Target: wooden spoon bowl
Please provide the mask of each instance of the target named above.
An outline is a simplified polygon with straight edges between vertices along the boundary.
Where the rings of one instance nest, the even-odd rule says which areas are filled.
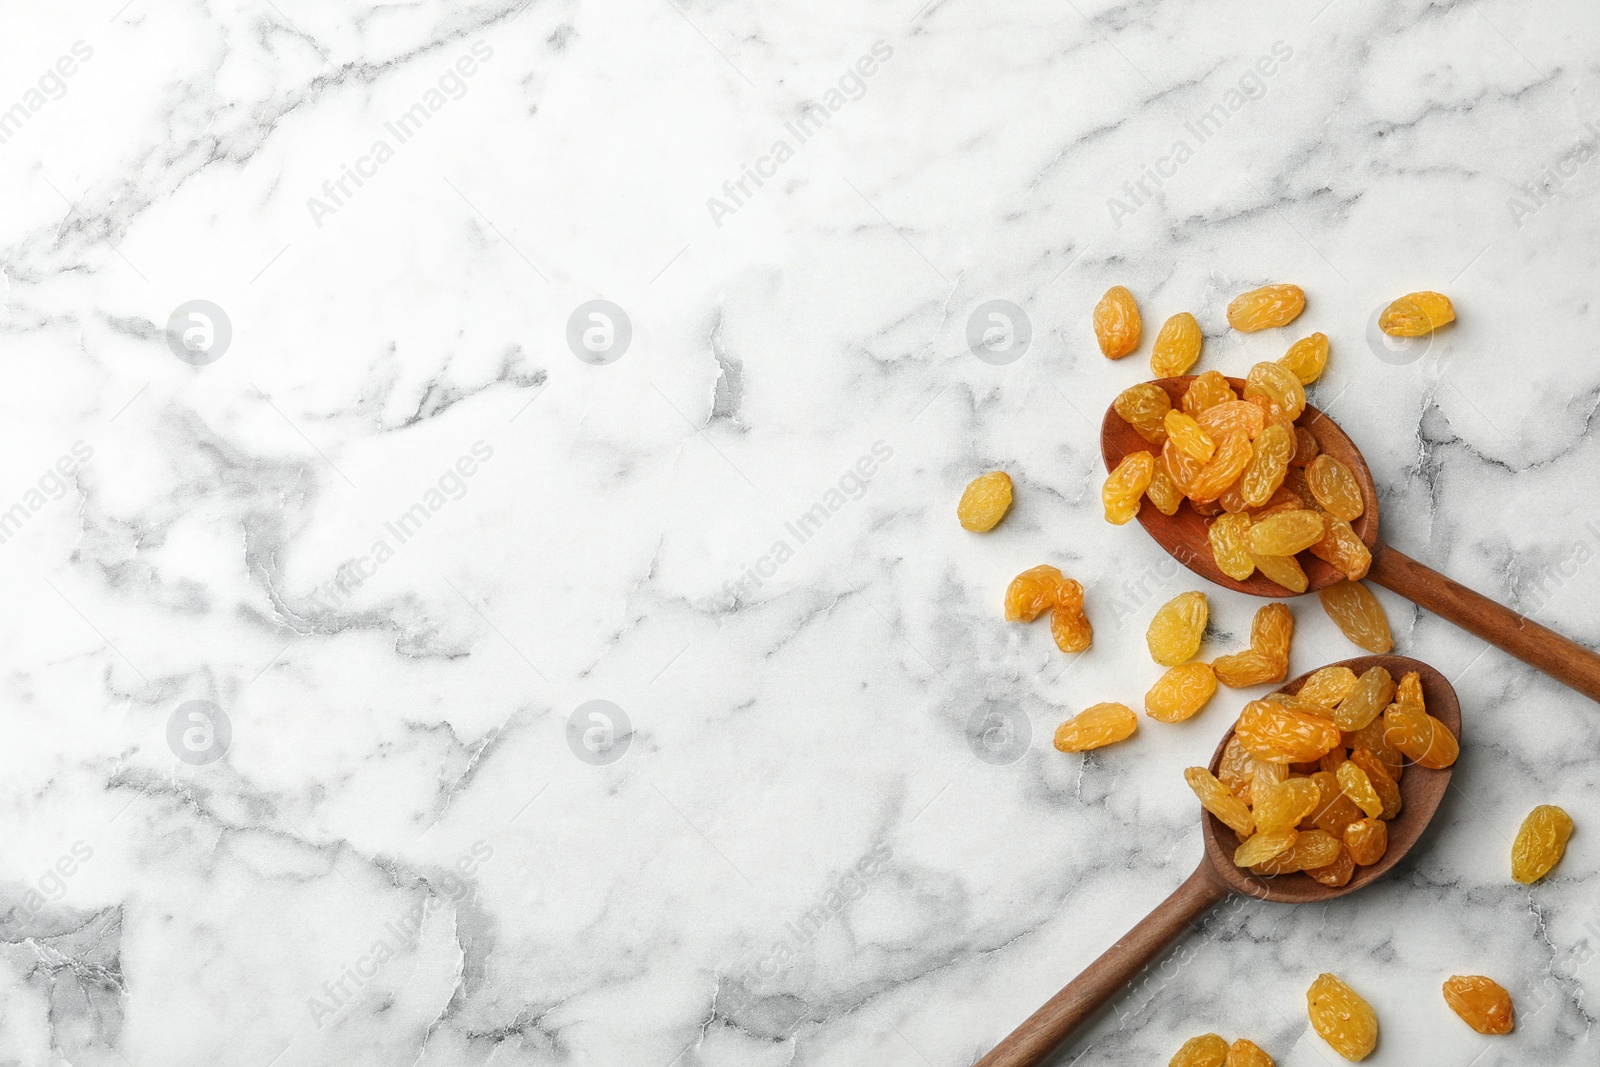
[[[1376,865],[1358,866],[1349,882],[1343,887],[1329,887],[1302,873],[1262,876],[1234,865],[1232,856],[1239,843],[1236,833],[1211,814],[1203,813],[1205,856],[1230,889],[1259,899],[1292,903],[1322,902],[1352,892],[1381,877],[1402,860],[1420,838],[1448,789],[1453,767],[1435,770],[1408,763],[1400,783],[1403,807],[1394,819],[1388,821],[1388,849]],[[1441,673],[1419,660],[1393,655],[1373,655],[1346,660],[1329,666],[1346,666],[1358,675],[1375,666],[1384,667],[1396,681],[1412,670],[1420,675],[1427,712],[1442,722],[1459,739],[1461,735],[1460,705],[1454,689]],[[1211,759],[1210,770],[1217,773],[1224,749],[1235,732],[1231,726]],[[1277,692],[1297,694],[1309,676],[1309,672],[1282,685]]]

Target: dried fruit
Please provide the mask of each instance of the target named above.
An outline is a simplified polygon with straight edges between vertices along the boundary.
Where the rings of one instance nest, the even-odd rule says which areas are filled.
[[[1320,803],[1321,796],[1319,786],[1309,778],[1293,778],[1267,787],[1254,796],[1252,808],[1258,831],[1267,832],[1296,827],[1316,810]]]
[[[1179,449],[1203,463],[1211,459],[1215,451],[1215,443],[1193,418],[1179,411],[1170,410],[1164,418],[1164,426],[1169,438]]]
[[[1341,730],[1352,732],[1360,730],[1378,716],[1392,698],[1395,691],[1395,685],[1388,671],[1380,666],[1375,666],[1362,673],[1345,697],[1333,710],[1333,718]]]
[[[1300,287],[1290,284],[1276,284],[1262,287],[1239,295],[1228,305],[1227,318],[1233,328],[1242,332],[1253,332],[1268,328],[1285,326],[1299,316],[1305,305],[1305,296]]]
[[[1200,357],[1203,340],[1201,328],[1193,315],[1187,312],[1180,312],[1170,317],[1159,330],[1152,349],[1151,366],[1154,376],[1160,378],[1181,376],[1186,373]]]
[[[1147,631],[1147,643],[1151,656],[1159,665],[1173,667],[1191,660],[1198,650],[1208,621],[1208,605],[1204,592],[1192,591],[1180,594],[1161,607],[1153,617]]]
[[[1349,760],[1364,772],[1383,805],[1377,817],[1386,820],[1393,819],[1402,808],[1403,797],[1398,785],[1385,764],[1371,751],[1360,747],[1350,749]]]
[[[1132,293],[1124,286],[1113,286],[1103,296],[1093,310],[1093,327],[1101,351],[1108,359],[1120,359],[1133,352],[1140,342],[1142,325],[1139,311]]]
[[[1214,694],[1217,684],[1216,677],[1212,667],[1205,663],[1188,663],[1168,669],[1144,696],[1146,713],[1159,721],[1168,722],[1184,721],[1200,711]]]
[[[1331,666],[1322,668],[1310,675],[1297,694],[1300,699],[1331,708],[1346,696],[1357,682],[1357,676],[1350,668],[1343,666]]]
[[[1335,775],[1330,772],[1319,770],[1310,775],[1322,794],[1318,809],[1308,819],[1299,825],[1302,830],[1319,829],[1341,839],[1348,826],[1364,817],[1364,813],[1343,793]]]
[[[1319,590],[1319,598],[1325,611],[1349,640],[1366,650],[1375,653],[1387,653],[1393,649],[1393,640],[1386,615],[1379,601],[1362,583],[1351,581],[1341,581]]]
[[[1398,783],[1403,776],[1405,756],[1388,740],[1385,723],[1382,717],[1377,717],[1371,723],[1359,730],[1345,735],[1354,753],[1365,752],[1381,763],[1392,779]]]
[[[1092,642],[1092,627],[1087,616],[1080,606],[1059,605],[1053,609],[1051,616],[1051,630],[1053,639],[1061,651],[1069,653],[1077,653],[1087,650]]]
[[[1280,363],[1262,362],[1254,365],[1248,373],[1244,390],[1244,399],[1249,400],[1259,397],[1270,401],[1281,413],[1280,417],[1291,423],[1303,412],[1306,402],[1304,387],[1292,371]],[[1271,418],[1274,413],[1269,411],[1266,417]]]
[[[1352,821],[1344,830],[1343,839],[1357,865],[1368,866],[1377,863],[1385,854],[1387,847],[1387,823],[1376,817],[1370,816]]]
[[[1371,819],[1376,820],[1383,812],[1384,804],[1365,771],[1358,765],[1348,760],[1344,760],[1337,765],[1336,774],[1342,792],[1347,796]]]
[[[1254,441],[1254,452],[1239,481],[1239,488],[1244,504],[1251,507],[1262,507],[1280,487],[1287,473],[1289,460],[1295,447],[1295,439],[1291,432],[1278,423],[1263,429]]]
[[[1326,335],[1319,332],[1295,342],[1278,362],[1288,368],[1304,386],[1312,384],[1320,377],[1326,367],[1329,351],[1329,341]]]
[[[1258,833],[1251,836],[1238,847],[1234,855],[1234,862],[1237,867],[1255,868],[1292,849],[1300,835],[1298,830],[1289,828],[1268,833]]]
[[[1307,869],[1305,873],[1323,885],[1336,888],[1342,887],[1349,882],[1354,873],[1355,863],[1348,848],[1341,847],[1334,862],[1325,866]]]
[[[1252,621],[1251,638],[1251,649],[1270,659],[1283,661],[1286,668],[1294,627],[1293,615],[1284,604],[1274,603],[1259,608]]]
[[[1308,465],[1305,472],[1308,485],[1317,502],[1331,515],[1349,522],[1359,517],[1365,511],[1365,504],[1359,483],[1349,467],[1333,456],[1323,453]]]
[[[1200,801],[1203,807],[1230,828],[1241,834],[1248,834],[1252,831],[1254,824],[1250,809],[1207,769],[1202,767],[1189,767],[1184,772],[1185,779]]]
[[[1193,484],[1203,467],[1201,462],[1179,449],[1174,441],[1167,440],[1162,449],[1161,464],[1166,470],[1173,483],[1186,495],[1190,492]]]
[[[1170,1060],[1169,1067],[1224,1067],[1229,1048],[1226,1041],[1218,1035],[1212,1033],[1189,1039]]]
[[[1287,664],[1250,649],[1241,652],[1218,657],[1212,663],[1218,682],[1230,688],[1243,688],[1280,681],[1286,676]]]
[[[1321,515],[1311,510],[1286,510],[1252,522],[1249,538],[1249,551],[1258,556],[1290,557],[1320,541],[1324,534],[1324,521]]]
[[[1396,703],[1389,704],[1384,714],[1386,738],[1406,756],[1425,768],[1440,769],[1454,764],[1459,752],[1459,742],[1441,721],[1423,711],[1413,703]]]
[[[1303,468],[1315,459],[1320,451],[1320,446],[1314,434],[1305,427],[1296,425],[1295,430],[1297,448],[1290,462],[1292,467]]]
[[[1514,1023],[1514,1010],[1510,995],[1501,985],[1484,976],[1453,976],[1442,985],[1444,998],[1451,1009],[1478,1033],[1488,1035],[1502,1035],[1512,1031]]]
[[[1403,675],[1395,691],[1393,699],[1398,702],[1414,704],[1419,708],[1426,710],[1419,672],[1411,671]]]
[[[1562,857],[1574,827],[1572,819],[1562,808],[1552,805],[1539,805],[1528,814],[1519,830],[1512,849],[1513,878],[1517,883],[1530,884],[1545,876]]]
[[[1392,302],[1379,316],[1379,328],[1389,336],[1412,337],[1423,336],[1456,319],[1453,306],[1449,298],[1437,292],[1421,291],[1406,295]]]
[[[1176,514],[1184,498],[1181,491],[1172,480],[1163,462],[1156,462],[1150,483],[1146,491],[1146,496],[1159,512],[1169,516]]]
[[[1313,983],[1307,992],[1308,1012],[1313,1028],[1332,1048],[1347,1060],[1360,1061],[1371,1053],[1378,1040],[1378,1022],[1372,1007],[1349,986],[1335,975],[1323,972]]]
[[[1124,704],[1110,702],[1097,704],[1062,723],[1055,732],[1054,745],[1061,752],[1073,752],[1091,750],[1125,740],[1136,732],[1138,724],[1137,715]]]
[[[1102,497],[1107,520],[1118,525],[1125,524],[1137,515],[1142,497],[1152,480],[1155,462],[1154,456],[1147,452],[1135,451],[1125,456],[1108,478],[1103,488]]]
[[[1146,381],[1128,388],[1118,395],[1113,404],[1113,409],[1124,421],[1128,423],[1148,442],[1159,445],[1165,441],[1164,416],[1172,406],[1169,394],[1159,386]]]
[[[1244,435],[1253,439],[1259,435],[1265,426],[1262,407],[1240,400],[1228,400],[1210,406],[1195,416],[1197,424],[1214,440],[1231,433]]]
[[[1248,533],[1251,523],[1250,517],[1243,514],[1225,514],[1217,517],[1209,526],[1208,539],[1218,568],[1229,577],[1241,581],[1247,579],[1254,573],[1255,563],[1248,550]]]
[[[1012,480],[1004,471],[993,471],[981,475],[969,483],[963,492],[958,505],[958,518],[963,528],[975,532],[987,532],[1000,522],[1011,505],[1013,496]]]
[[[1273,556],[1252,552],[1252,559],[1256,567],[1269,579],[1280,586],[1296,594],[1305,592],[1309,584],[1308,580],[1298,561],[1292,556]]]
[[[1235,1041],[1229,1048],[1224,1067],[1275,1067],[1274,1062],[1270,1056],[1252,1042],[1242,1038]]]
[[[1352,581],[1359,581],[1370,569],[1372,558],[1370,551],[1348,522],[1328,515],[1324,539],[1310,547],[1309,551],[1332,565]]]
[[[1008,621],[1032,621],[1049,608],[1056,606],[1068,581],[1057,567],[1041,564],[1016,576],[1008,586],[1005,597],[1005,616]],[[1076,587],[1081,603],[1081,585],[1072,581],[1071,586]]]
[[[1340,744],[1340,729],[1329,720],[1273,702],[1256,700],[1247,704],[1240,715],[1236,731],[1245,747],[1256,758],[1278,763],[1313,761]]]
[[[1240,399],[1226,378],[1220,372],[1214,370],[1204,372],[1193,379],[1181,400],[1182,411],[1198,420],[1201,414],[1212,406]]]
[[[1237,737],[1230,736],[1219,762],[1217,777],[1235,795],[1247,804],[1252,803],[1251,786],[1257,761],[1243,748]]]
[[[1212,457],[1195,477],[1189,488],[1189,496],[1196,501],[1214,500],[1241,475],[1253,455],[1253,448],[1249,440],[1241,434],[1226,435]]]
[[[1291,848],[1251,867],[1253,872],[1262,875],[1276,875],[1308,870],[1326,866],[1337,861],[1342,845],[1338,838],[1319,829],[1299,832]]]

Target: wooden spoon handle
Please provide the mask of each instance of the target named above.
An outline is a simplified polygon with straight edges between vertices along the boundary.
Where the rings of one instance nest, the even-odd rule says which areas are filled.
[[[1596,701],[1600,701],[1600,656],[1595,652],[1447,578],[1390,547],[1379,544],[1367,577],[1516,657]]]
[[[979,1062],[974,1067],[1036,1067],[1050,1052],[1200,915],[1229,894],[1203,858],[1201,867],[1142,921],[1033,1014]]]

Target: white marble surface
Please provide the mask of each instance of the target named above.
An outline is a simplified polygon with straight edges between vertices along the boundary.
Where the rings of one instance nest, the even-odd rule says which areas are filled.
[[[1130,285],[1152,323],[1191,309],[1209,333],[1203,365],[1237,373],[1290,338],[1224,330],[1225,301],[1262,280],[1295,280],[1311,295],[1301,326],[1333,337],[1332,367],[1313,392],[1353,433],[1381,482],[1385,534],[1399,548],[1592,644],[1600,640],[1597,243],[1600,137],[1600,15],[1588,3],[1424,2],[727,4],[713,2],[85,3],[0,8],[0,359],[4,734],[0,757],[0,1064],[967,1065],[1176,886],[1200,856],[1195,806],[1178,773],[1207,755],[1241,699],[1226,692],[1204,715],[1085,759],[1054,752],[1048,736],[1064,715],[1104,699],[1135,703],[1155,675],[1140,638],[1157,603],[1196,584],[1140,533],[1099,519],[1098,413],[1148,365],[1100,358],[1087,319],[1108,284]],[[1306,1024],[1303,991],[1319,970],[1340,972],[1378,1005],[1384,1036],[1372,1064],[1593,1064],[1598,1044],[1600,708],[1385,593],[1400,648],[1457,679],[1469,734],[1453,790],[1423,851],[1380,886],[1322,908],[1248,904],[1219,911],[1059,1061],[1150,1065],[1205,1029],[1253,1037],[1285,1065],[1333,1061]],[[1047,560],[1085,582],[1098,639],[1076,660],[998,612],[1010,575]],[[1379,304],[1419,287],[1450,292],[1461,321],[1427,351],[1390,354],[1365,340]],[[1566,805],[1580,829],[1556,875],[1530,890],[1508,881],[1509,836],[1536,802]],[[1437,988],[1450,973],[1490,973],[1518,995],[1519,1031],[1490,1045],[1448,1014]],[[990,366],[966,348],[968,316],[994,298],[1025,308],[1034,340],[1020,360]],[[563,339],[573,309],[596,298],[625,308],[633,339],[615,363],[580,362]],[[991,466],[1017,478],[1018,505],[991,536],[964,534],[952,514],[961,485]],[[232,340],[207,366],[178,360],[164,335],[173,310],[196,298],[223,309]],[[584,762],[568,744],[568,720],[590,699],[620,706],[634,731],[616,761]],[[987,706],[1028,725],[1027,751],[1002,766],[975,757],[968,722]],[[1354,653],[1310,601],[1297,603],[1296,672]],[[178,760],[168,722],[196,699],[218,708],[232,736]],[[1238,646],[1254,604],[1214,590],[1212,655]],[[787,524],[823,505],[803,538]]]

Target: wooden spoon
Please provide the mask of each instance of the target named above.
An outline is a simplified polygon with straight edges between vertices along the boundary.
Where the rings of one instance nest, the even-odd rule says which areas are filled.
[[[1355,476],[1365,501],[1365,512],[1350,525],[1371,551],[1373,559],[1367,578],[1430,610],[1594,700],[1600,701],[1600,655],[1441,575],[1385,544],[1379,537],[1377,493],[1370,470],[1356,446],[1335,422],[1309,405],[1297,422],[1314,434],[1321,451],[1341,461]],[[1257,572],[1244,582],[1230,578],[1217,567],[1208,539],[1209,520],[1186,504],[1169,517],[1145,501],[1137,519],[1161,546],[1194,572],[1221,586],[1258,596],[1285,597],[1296,595]],[[1160,452],[1110,408],[1102,425],[1102,450],[1108,471],[1132,451]],[[1344,579],[1342,574],[1321,559],[1302,552],[1299,556],[1312,593]],[[1193,377],[1156,379],[1177,406]],[[1244,381],[1229,378],[1230,383],[1242,396]]]
[[[1234,892],[1261,899],[1289,903],[1322,903],[1366,886],[1392,869],[1419,840],[1446,792],[1453,769],[1430,770],[1411,763],[1401,779],[1402,809],[1388,824],[1388,850],[1376,865],[1358,867],[1345,887],[1328,887],[1301,873],[1264,877],[1234,866],[1232,857],[1239,840],[1231,829],[1202,809],[1204,856],[1197,870],[1162,903],[974,1066],[979,1067],[1033,1067],[1207,910]],[[1390,654],[1341,661],[1358,675],[1372,666],[1384,666],[1397,681],[1409,670],[1420,674],[1427,710],[1460,739],[1460,708],[1455,692],[1443,675],[1420,661]],[[1233,733],[1231,726],[1214,753],[1209,768],[1216,774],[1224,750]],[[1280,692],[1298,693],[1309,673],[1280,686]]]

